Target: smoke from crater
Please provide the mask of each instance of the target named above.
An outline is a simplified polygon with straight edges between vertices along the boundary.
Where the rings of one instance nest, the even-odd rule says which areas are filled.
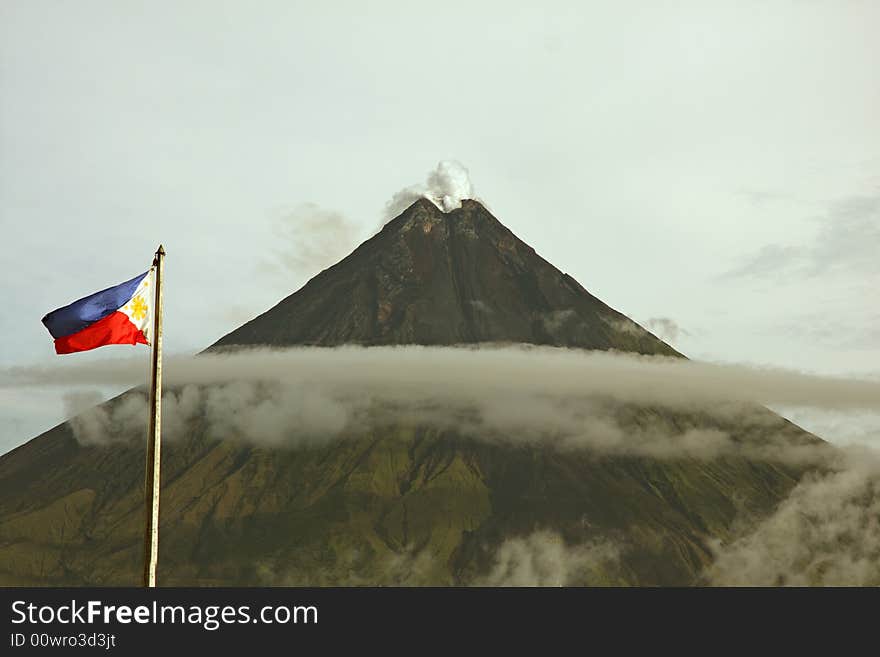
[[[425,182],[409,186],[396,193],[386,205],[383,224],[397,216],[419,198],[427,198],[445,213],[461,207],[462,200],[474,198],[474,191],[467,168],[459,162],[454,160],[445,160],[438,163],[437,167],[428,173]]]

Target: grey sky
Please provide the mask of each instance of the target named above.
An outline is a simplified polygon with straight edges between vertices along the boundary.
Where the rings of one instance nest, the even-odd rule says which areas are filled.
[[[390,197],[405,186],[422,181],[440,159],[454,158],[468,166],[476,192],[508,227],[600,298],[638,321],[669,317],[680,329],[675,347],[696,358],[769,364],[824,373],[880,371],[877,289],[880,270],[880,143],[879,4],[870,1],[461,3],[149,2],[53,2],[13,0],[0,4],[0,224],[5,243],[0,291],[0,366],[57,361],[40,319],[46,311],[144,271],[159,240],[168,249],[166,343],[169,352],[195,352],[296,289],[315,272],[266,263],[317,263],[327,236],[288,230],[306,203],[338,218],[333,242],[343,254],[374,230]],[[61,393],[26,398],[6,390],[0,397],[0,453],[63,418]],[[127,346],[65,357],[85,360],[133,353]],[[290,258],[277,255],[289,238]]]

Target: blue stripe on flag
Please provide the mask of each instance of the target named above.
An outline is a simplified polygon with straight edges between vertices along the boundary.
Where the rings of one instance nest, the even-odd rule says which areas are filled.
[[[130,300],[139,284],[149,272],[148,271],[128,281],[95,293],[49,313],[41,320],[49,331],[53,338],[60,338],[77,332],[116,311]]]

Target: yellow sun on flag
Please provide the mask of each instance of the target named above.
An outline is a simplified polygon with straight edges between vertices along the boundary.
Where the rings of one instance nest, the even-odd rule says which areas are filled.
[[[134,320],[138,321],[144,318],[147,313],[148,307],[142,296],[138,295],[131,300],[130,315]]]

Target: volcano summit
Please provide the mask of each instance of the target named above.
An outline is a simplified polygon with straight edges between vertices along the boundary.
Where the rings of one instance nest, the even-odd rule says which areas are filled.
[[[303,288],[260,316],[219,340],[213,348],[235,345],[310,345],[333,346],[344,344],[379,345],[402,344],[443,345],[490,342],[526,343],[588,349],[615,349],[650,354],[677,355],[673,349],[590,294],[571,277],[559,271],[506,228],[477,201],[463,199],[461,207],[445,214],[427,199],[420,199],[345,259],[314,277]]]

